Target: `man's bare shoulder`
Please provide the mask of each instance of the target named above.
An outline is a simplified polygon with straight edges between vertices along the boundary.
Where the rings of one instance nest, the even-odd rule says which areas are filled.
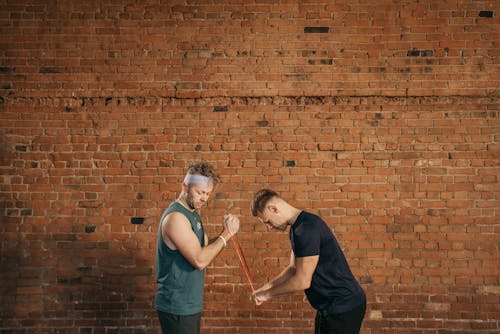
[[[162,223],[162,228],[164,229],[168,228],[183,227],[181,226],[188,224],[189,226],[189,221],[187,217],[183,214],[181,212],[175,211],[174,211],[165,216],[165,217]]]

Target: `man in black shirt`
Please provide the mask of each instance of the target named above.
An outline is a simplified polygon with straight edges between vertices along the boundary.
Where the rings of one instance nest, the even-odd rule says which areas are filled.
[[[290,238],[292,249],[290,264],[275,278],[254,292],[253,296],[255,303],[259,305],[276,296],[288,294],[304,290],[310,303],[317,311],[315,322],[315,334],[359,333],[366,309],[366,297],[361,287],[353,276],[343,253],[336,239],[327,224],[318,216],[295,208],[279,196],[275,191],[263,189],[255,194],[252,206],[252,214],[269,227],[273,229],[284,231],[290,226]]]

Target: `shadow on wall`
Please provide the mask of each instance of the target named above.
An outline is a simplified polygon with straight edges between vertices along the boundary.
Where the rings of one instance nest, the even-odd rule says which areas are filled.
[[[21,260],[21,250],[18,239],[19,235],[17,231],[21,218],[9,216],[12,214],[13,202],[3,197],[1,201],[0,231],[2,235],[0,253],[0,301],[0,318],[3,325],[0,327],[4,327],[16,328],[15,318],[16,310],[16,304],[20,298],[20,291],[24,288],[19,286],[20,281],[20,273],[19,269]]]
[[[39,333],[56,333],[145,332],[147,328],[157,328],[156,314],[153,309],[154,285],[153,273],[156,221],[132,224],[129,217],[136,209],[127,196],[130,192],[112,183],[110,191],[100,171],[110,171],[109,165],[100,168],[80,144],[80,134],[102,130],[92,128],[95,122],[85,123],[86,113],[77,114],[72,107],[49,100],[45,106],[35,105],[45,112],[58,111],[57,118],[66,118],[81,126],[62,126],[56,129],[45,128],[46,136],[23,136],[23,128],[4,121],[0,146],[2,165],[1,203],[0,242],[0,331]],[[31,119],[49,117],[41,111],[24,117]],[[96,145],[89,144],[91,150],[98,150]],[[93,141],[87,138],[86,143]]]
[[[34,226],[18,217],[2,217],[2,234],[7,236],[2,242],[0,270],[1,286],[0,290],[2,302],[0,308],[1,330],[17,330],[22,329],[31,333],[45,332],[88,333],[108,332],[119,333],[145,333],[148,328],[156,328],[156,314],[153,308],[154,288],[153,271],[154,255],[150,249],[151,233],[143,233],[142,227],[132,226],[127,233],[112,233],[109,224],[91,225],[71,224],[68,233],[50,232],[58,222],[54,219],[46,220],[43,227],[25,233],[26,226]],[[10,205],[3,200],[3,206]],[[124,225],[119,230],[126,230]]]
[[[121,225],[103,224],[98,226],[90,225],[85,226],[85,234],[81,235],[79,242],[83,246],[73,248],[76,262],[80,264],[71,270],[58,272],[55,278],[57,286],[50,295],[65,298],[64,302],[73,305],[72,315],[64,318],[80,319],[78,327],[87,329],[89,333],[94,333],[96,328],[104,328],[114,330],[118,333],[127,332],[141,333],[156,325],[156,314],[153,309],[154,291],[154,254],[151,250],[150,245],[155,240],[143,225]]]

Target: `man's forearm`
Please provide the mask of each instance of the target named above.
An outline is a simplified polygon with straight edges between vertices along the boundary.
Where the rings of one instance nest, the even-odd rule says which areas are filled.
[[[269,287],[271,288],[275,286],[281,285],[284,282],[290,279],[295,273],[295,268],[290,266],[289,266],[284,270],[277,276],[271,281],[269,283]]]
[[[291,293],[306,290],[310,285],[310,283],[294,273],[289,275],[287,279],[282,278],[278,283],[278,281],[274,282],[273,286],[267,290],[269,297],[273,297],[277,296]]]
[[[206,246],[202,248],[196,259],[196,266],[195,266],[198,270],[202,270],[206,268],[215,258],[225,247],[230,237],[227,233],[221,233],[222,238],[218,237],[214,239]]]

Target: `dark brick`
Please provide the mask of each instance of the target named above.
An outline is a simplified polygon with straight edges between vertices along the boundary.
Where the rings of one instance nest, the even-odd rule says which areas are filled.
[[[329,27],[312,27],[308,26],[310,27],[304,27],[304,33],[329,33]]]
[[[228,111],[228,107],[226,106],[214,106],[214,107],[213,111],[216,112],[226,112]]]
[[[433,50],[422,50],[421,52],[421,56],[424,57],[432,57],[433,55]]]
[[[316,50],[304,50],[301,52],[302,56],[303,57],[307,57],[314,56],[318,53],[317,52]]]
[[[479,17],[492,18],[493,16],[493,11],[480,11],[479,13]]]
[[[59,68],[55,67],[41,67],[39,71],[39,73],[50,74],[62,73],[61,72],[61,70]]]
[[[85,232],[88,233],[94,233],[96,230],[96,226],[85,226]]]
[[[15,71],[15,68],[11,67],[4,66],[0,66],[0,74],[6,74],[11,73]]]
[[[32,213],[32,209],[23,209],[20,211],[20,215],[23,216],[32,216],[33,212]]]
[[[420,50],[410,50],[407,52],[407,56],[413,57],[417,57],[420,56]]]
[[[139,224],[143,224],[144,220],[144,218],[142,217],[132,217],[131,220],[131,224],[137,225]]]
[[[57,283],[60,284],[80,284],[82,281],[82,277],[64,278],[65,277],[61,278],[57,278]]]
[[[433,50],[418,50],[412,49],[414,50],[410,50],[407,52],[407,56],[412,57],[420,57],[418,56],[424,57],[428,57],[433,56]]]

